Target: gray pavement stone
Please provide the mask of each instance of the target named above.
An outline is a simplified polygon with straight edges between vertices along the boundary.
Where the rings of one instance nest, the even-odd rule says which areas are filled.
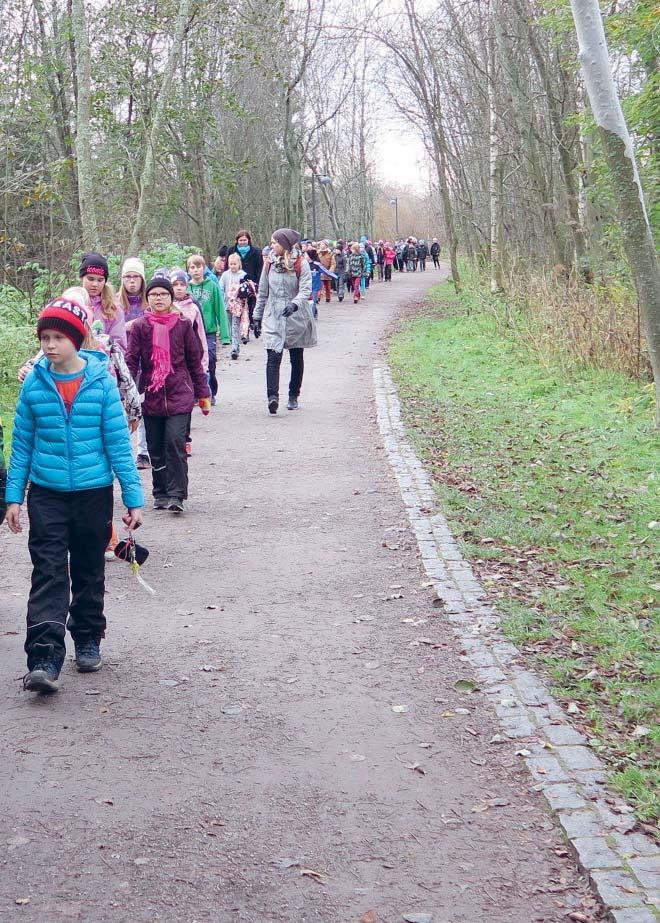
[[[500,722],[505,735],[512,739],[524,738],[532,736],[536,731],[536,729],[527,716],[521,712],[521,714],[510,718],[502,718]]]
[[[572,844],[578,854],[581,865],[587,870],[596,869],[608,869],[621,868],[619,856],[609,847],[605,838],[601,836],[588,836],[571,839]]]
[[[559,821],[569,838],[573,839],[581,837],[597,837],[602,835],[602,823],[596,812],[587,808],[587,809],[575,811],[560,811],[558,814]]]
[[[534,756],[526,758],[526,762],[532,774],[538,779],[545,782],[565,782],[569,780],[565,770],[553,756]]]
[[[614,909],[610,911],[611,919],[616,923],[658,923],[660,916],[656,915],[651,907],[643,906],[618,909]]]
[[[556,748],[555,752],[560,761],[568,768],[575,771],[596,770],[601,768],[600,762],[592,751],[586,747],[582,746],[562,746]]]
[[[591,873],[591,879],[595,885],[601,899],[606,906],[615,908],[635,906],[639,906],[640,902],[644,897],[637,881],[627,873],[614,870],[596,871]]]
[[[485,684],[489,685],[506,681],[506,676],[499,667],[492,666],[494,667],[481,667],[476,671],[480,681]]]
[[[577,787],[569,782],[550,785],[544,789],[543,793],[550,805],[554,810],[569,809],[578,809],[586,807],[587,803],[581,795]]]
[[[627,860],[627,864],[638,879],[645,888],[656,891],[660,890],[660,852],[653,856],[638,857]]]
[[[547,704],[551,698],[547,689],[537,676],[527,671],[518,671],[514,679],[514,684],[518,690],[523,704],[538,705]]]
[[[658,853],[658,847],[650,838],[640,833],[613,833],[611,837],[614,847],[624,858],[636,856],[656,856]]]
[[[579,745],[581,746],[586,744],[586,739],[570,725],[564,724],[553,724],[549,723],[543,725],[540,730],[543,737],[550,743],[556,746]]]

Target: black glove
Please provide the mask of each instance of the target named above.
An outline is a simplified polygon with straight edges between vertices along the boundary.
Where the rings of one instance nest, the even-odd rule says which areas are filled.
[[[261,334],[262,324],[261,320],[253,319],[253,332],[256,340],[259,338]]]
[[[290,302],[285,307],[282,313],[283,318],[287,318],[298,310],[298,306],[294,303]]]

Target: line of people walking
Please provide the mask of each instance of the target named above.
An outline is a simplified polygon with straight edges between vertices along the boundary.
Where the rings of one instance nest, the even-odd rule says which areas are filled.
[[[73,637],[77,671],[94,672],[102,667],[100,644],[105,634],[105,557],[137,549],[132,535],[142,525],[145,496],[139,470],[151,469],[153,510],[182,514],[188,495],[188,466],[192,451],[191,416],[195,405],[207,417],[217,400],[219,343],[230,347],[233,362],[251,336],[264,338],[266,351],[266,396],[269,415],[279,413],[281,359],[286,349],[290,357],[287,409],[297,411],[304,375],[304,350],[316,345],[319,292],[330,302],[333,289],[342,302],[347,283],[357,303],[377,273],[379,281],[390,281],[397,248],[383,241],[374,246],[365,238],[350,243],[321,241],[316,247],[291,228],[279,228],[263,251],[254,246],[248,231],[239,231],[234,244],[209,268],[202,254],[190,254],[184,267],[159,268],[148,281],[143,261],[137,256],[124,260],[118,294],[112,289],[106,257],[93,251],[82,255],[77,282],[45,306],[37,320],[38,352],[27,360],[18,374],[22,384],[16,411],[9,468],[5,475],[0,423],[0,524],[5,517],[12,533],[22,532],[22,508],[26,495],[30,529],[28,545],[33,567],[27,613],[25,690],[44,693],[57,691],[65,654],[66,629]],[[113,523],[113,482],[119,480],[129,541],[119,542]],[[137,453],[133,449],[130,433],[136,433]]]

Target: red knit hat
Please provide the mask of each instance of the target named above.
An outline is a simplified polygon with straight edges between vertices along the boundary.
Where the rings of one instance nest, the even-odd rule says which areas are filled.
[[[75,302],[64,298],[52,300],[40,313],[37,324],[37,334],[39,338],[44,330],[55,330],[68,337],[78,351],[81,347],[87,331],[86,326],[87,313],[84,308]]]

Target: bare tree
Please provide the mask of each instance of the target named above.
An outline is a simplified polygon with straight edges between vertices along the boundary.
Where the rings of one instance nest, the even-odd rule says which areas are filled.
[[[91,114],[91,62],[84,5],[84,0],[72,0],[71,11],[72,34],[75,50],[77,93],[76,136],[75,147],[77,163],[79,203],[83,248],[91,249],[99,249],[100,243],[94,195],[95,188],[92,163],[90,118]]]

